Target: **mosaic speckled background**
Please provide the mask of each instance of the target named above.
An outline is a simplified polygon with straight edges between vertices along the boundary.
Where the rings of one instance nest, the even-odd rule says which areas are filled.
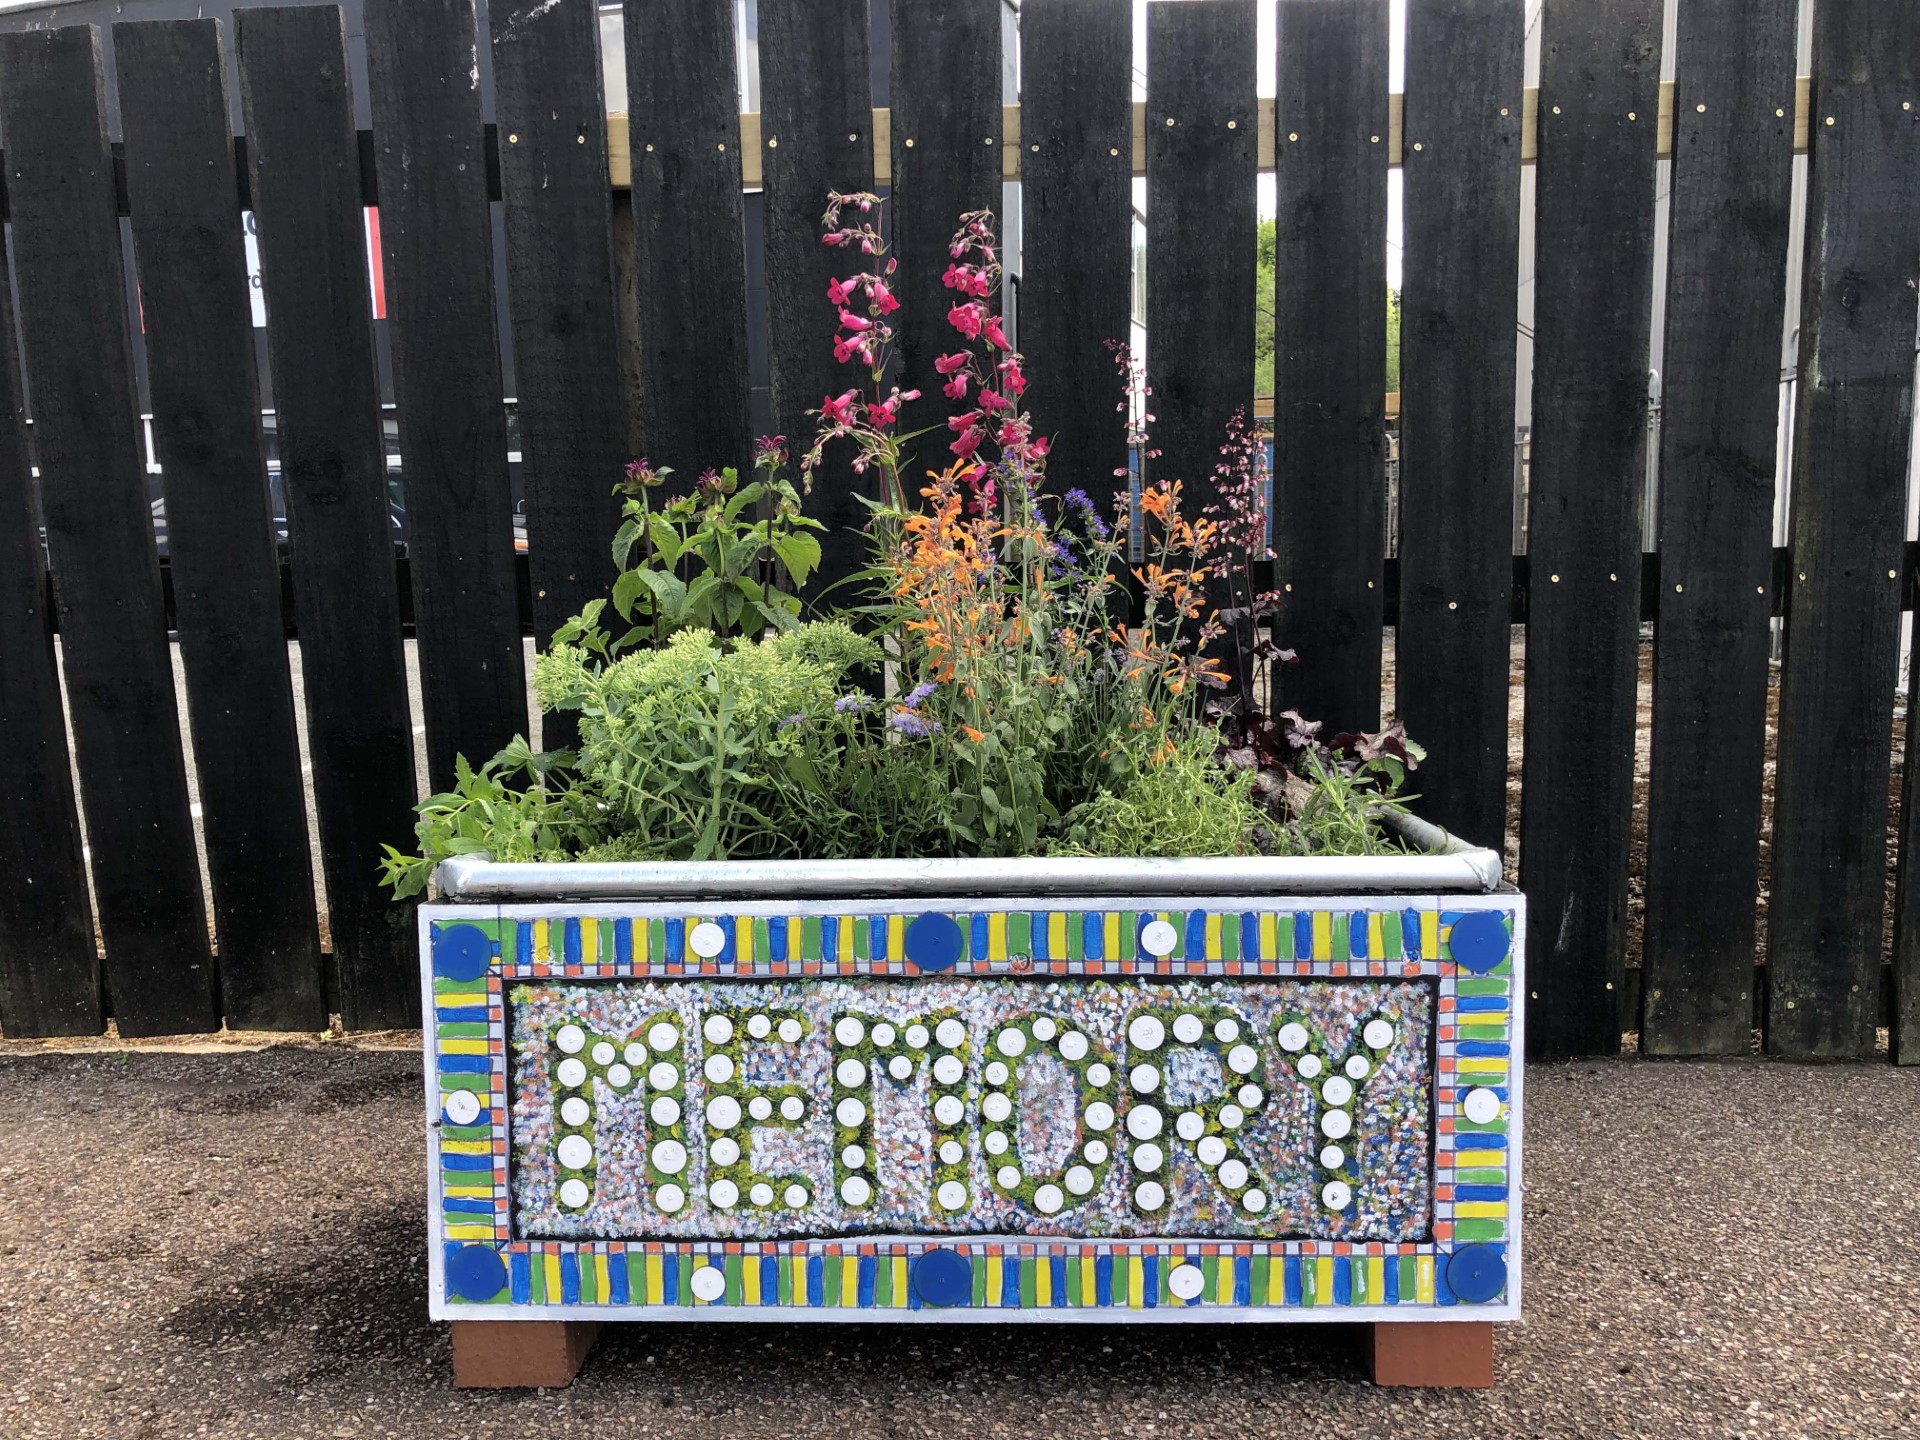
[[[967,981],[532,983],[512,993],[512,1198],[517,1234],[544,1239],[673,1238],[773,1239],[861,1234],[1001,1234],[1406,1241],[1424,1238],[1431,1224],[1431,1071],[1433,991],[1428,982],[1235,981],[1152,983]],[[1050,1215],[994,1188],[982,1137],[983,1068],[994,1060],[993,1039],[1008,1021],[1031,1012],[1077,1027],[1112,1063],[1116,1121],[1104,1134],[1115,1152],[1092,1192]],[[909,1082],[872,1085],[876,1194],[865,1209],[840,1203],[835,1174],[834,1066],[850,1052],[832,1037],[834,1018],[851,1010],[904,1025],[943,1008],[968,1018],[967,1070],[959,1084],[938,1088],[963,1095],[967,1205],[955,1213],[936,1205],[931,1066],[917,1063]],[[624,1045],[668,1015],[683,1037],[669,1059],[683,1071],[684,1205],[672,1215],[655,1206],[645,1158],[655,1138],[645,1071],[661,1057],[650,1053],[623,1095],[593,1078],[581,1092],[593,1091],[595,1187],[585,1209],[564,1207],[557,1194],[554,1033],[566,1022]],[[756,1169],[805,1178],[811,1197],[800,1209],[718,1208],[707,1200],[705,1018],[720,1009],[739,1015],[757,1009],[799,1013],[804,1033],[798,1045],[747,1044],[739,1051],[746,1083],[800,1086],[808,1111],[795,1127],[734,1130]],[[1170,1110],[1253,1082],[1265,1097],[1234,1136],[1268,1202],[1258,1216],[1239,1210],[1170,1125],[1163,1135],[1166,1206],[1154,1216],[1138,1213],[1129,1195],[1141,1177],[1128,1160],[1129,1071],[1144,1059],[1164,1066],[1163,1098]],[[1274,1036],[1282,1019],[1302,1015],[1336,1057],[1358,1045],[1360,1023],[1376,1015],[1392,1022],[1394,1035],[1353,1104],[1354,1133],[1345,1140],[1352,1203],[1334,1212],[1320,1198],[1328,1173],[1316,1165],[1323,1107]],[[1056,1171],[1094,1133],[1066,1103],[1079,1087],[1050,1054],[1025,1066],[1013,1123],[1024,1168]],[[1212,1051],[1166,1047],[1137,1054],[1125,1035],[1130,1016],[1188,1006],[1237,1014],[1258,1054],[1257,1070],[1230,1076]]]

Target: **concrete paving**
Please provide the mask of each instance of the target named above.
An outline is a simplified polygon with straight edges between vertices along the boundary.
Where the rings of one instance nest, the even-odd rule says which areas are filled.
[[[1500,1332],[1497,1389],[1479,1394],[1375,1390],[1366,1380],[1354,1331],[1333,1327],[926,1327],[640,1324],[609,1328],[576,1385],[563,1392],[453,1392],[446,1329],[426,1321],[423,1157],[419,1065],[412,1053],[355,1046],[199,1047],[201,1053],[0,1045],[0,1436],[639,1437],[1300,1437],[1893,1437],[1920,1433],[1920,1074],[1887,1067],[1625,1061],[1529,1068],[1526,1320]]]

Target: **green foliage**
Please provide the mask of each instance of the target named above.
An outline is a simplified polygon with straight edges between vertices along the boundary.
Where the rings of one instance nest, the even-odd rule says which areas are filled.
[[[1212,856],[1252,853],[1272,821],[1252,799],[1254,773],[1226,769],[1217,759],[1217,737],[1203,729],[1186,735],[1170,759],[1139,771],[1120,791],[1103,789],[1068,815],[1064,838],[1052,848],[1053,853],[1068,855],[1166,857]]]

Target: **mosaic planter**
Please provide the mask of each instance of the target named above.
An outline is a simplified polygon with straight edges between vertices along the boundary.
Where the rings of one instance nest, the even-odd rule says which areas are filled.
[[[443,902],[421,909],[430,1178],[431,1314],[446,1320],[732,1319],[1014,1322],[1093,1320],[1497,1320],[1519,1314],[1520,1038],[1524,903],[1488,851],[1373,860],[893,862],[630,866],[520,866],[461,861],[442,868]]]

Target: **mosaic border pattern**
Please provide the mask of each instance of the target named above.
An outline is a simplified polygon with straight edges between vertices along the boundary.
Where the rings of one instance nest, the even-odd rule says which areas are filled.
[[[802,1318],[1057,1319],[1155,1313],[1156,1318],[1457,1318],[1463,1304],[1485,1319],[1518,1316],[1518,995],[1524,940],[1524,897],[1507,895],[1317,899],[1270,907],[1220,900],[1178,909],[1063,902],[1041,910],[1000,910],[982,902],[852,905],[438,905],[421,907],[423,989],[427,1018],[432,1314],[437,1318],[685,1317]],[[518,979],[902,977],[916,975],[1307,978],[1428,977],[1437,980],[1434,1218],[1430,1240],[1407,1244],[1301,1240],[1250,1241],[925,1238],[766,1241],[523,1241],[510,1233],[506,989]],[[960,952],[915,964],[906,932],[923,913],[957,920]],[[724,944],[704,957],[687,942],[697,926],[716,925]]]

